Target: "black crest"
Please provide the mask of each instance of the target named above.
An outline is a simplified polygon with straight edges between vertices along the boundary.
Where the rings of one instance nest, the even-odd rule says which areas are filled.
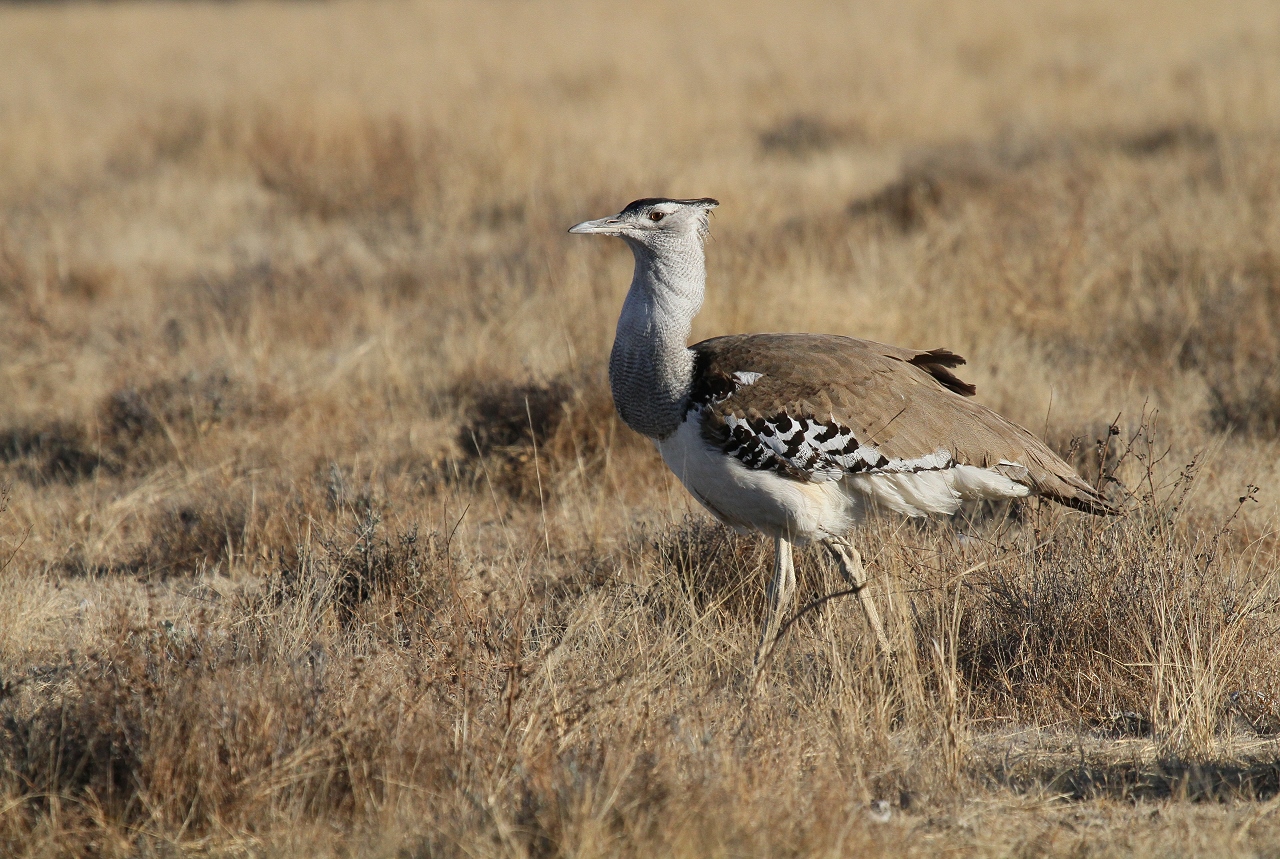
[[[633,213],[661,203],[673,203],[681,205],[696,206],[709,209],[717,207],[720,203],[713,198],[705,197],[706,198],[688,199],[653,198],[644,198],[636,200],[627,205],[621,214]]]

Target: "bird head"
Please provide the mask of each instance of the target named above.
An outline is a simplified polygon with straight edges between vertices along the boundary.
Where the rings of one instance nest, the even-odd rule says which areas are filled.
[[[718,201],[710,198],[676,200],[663,198],[645,198],[633,202],[616,215],[577,224],[568,230],[575,234],[597,234],[621,237],[631,244],[655,249],[693,239],[701,243],[709,231],[708,212],[719,205]]]

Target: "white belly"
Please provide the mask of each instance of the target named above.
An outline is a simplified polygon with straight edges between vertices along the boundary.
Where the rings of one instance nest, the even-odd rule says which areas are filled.
[[[863,500],[858,494],[848,493],[837,481],[804,483],[784,477],[773,470],[750,470],[737,459],[709,445],[701,436],[697,414],[682,423],[674,434],[656,444],[666,464],[696,499],[721,521],[738,529],[760,531],[770,536],[782,536],[800,543],[845,534],[865,513]]]
[[[707,443],[700,433],[700,419],[695,412],[669,438],[655,442],[666,464],[693,496],[718,519],[740,530],[754,530],[802,543],[845,534],[875,506],[910,516],[953,515],[966,500],[1026,497],[1031,489],[995,471],[966,464],[930,471],[847,475],[839,480],[804,482],[787,478],[772,470],[753,470]]]

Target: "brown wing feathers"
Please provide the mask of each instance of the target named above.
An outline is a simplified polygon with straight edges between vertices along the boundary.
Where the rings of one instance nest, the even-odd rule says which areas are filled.
[[[964,364],[966,360],[945,349],[937,349],[920,353],[907,362],[923,369],[947,389],[964,396],[973,396],[977,393],[975,384],[965,382],[951,372],[951,368]]]
[[[964,358],[944,348],[940,348],[926,351],[914,350],[867,341],[853,341],[867,345],[883,356],[914,365],[926,371],[945,388],[966,397],[976,395],[976,386],[960,379],[950,370],[967,363]],[[835,337],[835,335],[813,335],[820,337]],[[838,338],[845,341],[853,338]]]
[[[1092,513],[1115,513],[1115,509],[1035,436],[968,398],[976,389],[950,372],[965,360],[945,349],[918,351],[839,336],[757,334],[715,338],[693,345],[696,366],[692,401],[705,409],[704,437],[755,468],[774,468],[796,479],[832,479],[839,474],[938,467],[937,453],[945,450],[953,463],[997,469],[1041,495]]]

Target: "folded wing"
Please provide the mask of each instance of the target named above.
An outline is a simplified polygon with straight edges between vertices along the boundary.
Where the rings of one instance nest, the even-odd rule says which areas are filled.
[[[753,469],[771,469],[796,480],[820,482],[840,479],[849,474],[889,474],[941,470],[963,465],[992,470],[1042,496],[1090,513],[1114,513],[1115,508],[1034,435],[968,398],[976,391],[951,371],[965,360],[944,349],[918,351],[834,335],[758,334],[714,338],[694,345],[695,373],[691,407],[701,409],[703,438]]]

